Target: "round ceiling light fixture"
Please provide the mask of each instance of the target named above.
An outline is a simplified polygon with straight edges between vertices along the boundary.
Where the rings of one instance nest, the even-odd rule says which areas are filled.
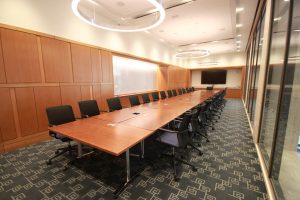
[[[205,57],[210,55],[210,52],[207,50],[186,50],[188,51],[183,51],[179,52],[174,55],[177,58],[198,58]]]
[[[165,18],[166,14],[162,4],[155,0],[144,0],[143,4],[145,8],[144,9],[145,12],[131,17],[127,17],[129,13],[123,10],[123,16],[126,15],[126,17],[119,16],[122,11],[114,10],[116,6],[109,4],[109,1],[105,0],[72,0],[72,10],[75,15],[80,19],[86,23],[95,27],[111,31],[120,32],[134,32],[145,31],[153,28],[157,26],[162,23]],[[133,10],[137,13],[139,11]],[[131,6],[130,4],[126,6]]]

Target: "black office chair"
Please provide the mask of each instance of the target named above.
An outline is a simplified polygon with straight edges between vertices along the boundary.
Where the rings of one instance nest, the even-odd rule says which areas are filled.
[[[190,91],[191,93],[190,88],[187,87],[186,89],[187,93],[190,93]]]
[[[142,94],[143,103],[149,103],[150,101],[149,95],[146,93],[147,94]]]
[[[117,110],[121,110],[122,108],[122,106],[119,98],[118,97],[114,97],[114,98],[107,99],[107,102],[109,109],[110,112]]]
[[[161,100],[162,99],[166,99],[166,95],[165,91],[160,91]]]
[[[171,90],[169,90],[167,91],[168,95],[168,98],[172,97],[173,95]]]
[[[178,94],[181,95],[182,95],[182,91],[180,87],[178,90]]]
[[[174,173],[174,180],[178,182],[179,178],[177,174],[176,165],[176,161],[190,166],[192,167],[193,171],[197,171],[196,167],[190,163],[180,158],[180,156],[175,153],[175,149],[185,149],[188,144],[189,140],[188,130],[189,124],[191,120],[191,116],[190,114],[186,114],[183,118],[178,129],[179,130],[173,130],[162,128],[159,129],[160,133],[156,140],[172,147],[172,153],[171,155],[167,154],[161,154],[172,158],[172,162]]]
[[[172,90],[173,96],[177,96],[177,94],[176,89],[174,89]]]
[[[193,93],[195,90],[195,88],[193,87],[191,87]]]
[[[182,88],[182,93],[185,94],[187,93],[185,89],[186,88]]]
[[[131,106],[135,106],[140,105],[139,97],[136,95],[133,95],[129,96],[129,99]]]
[[[155,101],[159,100],[159,96],[158,92],[152,92],[153,101]]]
[[[69,105],[60,105],[62,106],[58,106],[46,108],[46,111],[48,119],[48,126],[52,127],[53,126],[59,125],[75,121],[75,118],[72,107]],[[76,148],[71,146],[71,139],[51,131],[49,131],[49,135],[54,138],[68,143],[67,147],[60,148],[55,151],[55,155],[46,162],[49,166],[52,162],[52,160],[68,152],[71,154],[71,152],[76,150]]]
[[[87,118],[92,116],[99,115],[100,113],[100,111],[96,100],[87,100],[83,101],[79,101],[78,103],[80,110],[82,119],[83,118]]]
[[[206,139],[206,142],[209,142],[207,131],[207,127],[205,125],[205,120],[204,116],[205,112],[205,104],[201,104],[195,108],[196,110],[196,111],[192,113],[191,124],[191,131],[196,135],[202,137]]]

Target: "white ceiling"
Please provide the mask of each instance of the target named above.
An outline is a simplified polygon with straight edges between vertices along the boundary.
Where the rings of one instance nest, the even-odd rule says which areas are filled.
[[[161,41],[173,47],[176,51],[195,50],[209,50],[211,54],[229,53],[237,51],[237,41],[240,41],[240,50],[244,51],[246,46],[254,16],[258,0],[163,0],[163,5],[166,9],[166,17],[162,24],[148,32],[149,36]],[[130,24],[134,18],[147,14],[153,13],[153,6],[145,0],[81,0],[89,4],[95,3],[99,4],[105,16],[118,23]],[[137,19],[138,23],[142,23],[142,19],[146,23],[153,21],[148,18],[155,18],[155,14],[151,14]],[[242,12],[236,13],[236,8],[245,8]],[[242,28],[236,28],[236,24],[243,24]],[[243,36],[238,37],[239,33]]]

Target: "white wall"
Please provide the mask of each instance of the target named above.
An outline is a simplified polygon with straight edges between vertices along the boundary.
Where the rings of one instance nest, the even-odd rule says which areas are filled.
[[[226,84],[216,84],[213,86],[217,88],[220,87],[226,87],[230,88],[239,89],[241,86],[241,81],[242,69],[227,69],[227,73]],[[192,86],[199,88],[205,88],[210,85],[202,84],[201,83],[201,74],[202,70],[192,70]]]
[[[157,61],[183,66],[187,66],[187,61],[177,61],[173,56],[175,49],[144,32],[136,33],[120,33],[101,30],[86,24],[76,17],[71,10],[71,0],[0,0],[0,23],[15,26],[69,39],[117,51],[142,57]]]
[[[240,53],[237,52],[235,53],[218,54],[210,55],[210,56],[195,60],[190,61],[189,66],[192,68],[197,68],[202,67],[204,66],[199,66],[199,63],[216,62],[218,62],[218,65],[212,67],[221,66],[245,66],[246,62],[245,54],[244,52],[240,52]],[[211,67],[209,66],[208,66],[206,67]]]

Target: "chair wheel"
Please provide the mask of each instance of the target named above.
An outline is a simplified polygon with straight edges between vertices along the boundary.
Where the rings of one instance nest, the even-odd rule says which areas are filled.
[[[212,129],[213,130],[215,130],[214,126]]]
[[[198,147],[201,147],[201,144],[199,142]]]
[[[180,180],[179,177],[175,176],[174,177],[174,181],[178,182]]]
[[[68,165],[67,167],[66,165],[63,169],[63,171],[65,171],[69,169]]]
[[[211,141],[207,139],[206,142],[210,142]]]
[[[51,160],[50,160],[46,161],[47,166],[48,165],[51,165],[52,164]]]
[[[192,170],[194,172],[198,171],[197,170],[197,168],[193,167]]]
[[[199,155],[202,156],[203,154],[203,152],[199,152]]]
[[[56,149],[55,154],[58,154],[59,152],[59,150],[57,150]]]

